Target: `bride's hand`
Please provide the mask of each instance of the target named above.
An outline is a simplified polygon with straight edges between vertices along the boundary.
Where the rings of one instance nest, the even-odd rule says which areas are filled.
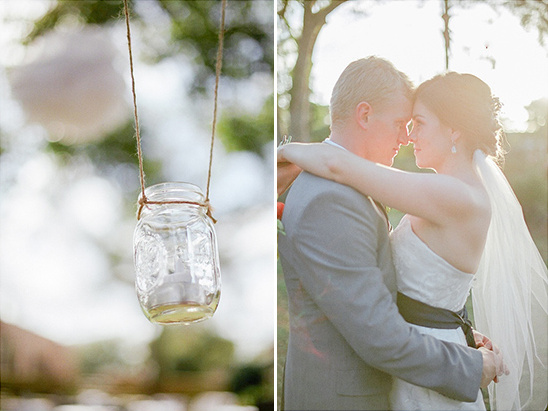
[[[277,148],[277,193],[278,197],[284,193],[287,190],[302,171],[302,169],[286,157],[287,148],[289,145],[294,146],[300,144],[292,143],[285,142]]]
[[[284,193],[291,185],[300,173],[303,170],[291,162],[280,162],[278,159],[277,166],[277,193],[278,197]]]

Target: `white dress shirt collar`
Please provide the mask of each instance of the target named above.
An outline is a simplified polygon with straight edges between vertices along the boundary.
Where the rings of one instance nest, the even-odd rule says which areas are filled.
[[[326,138],[323,142],[331,145],[342,149],[348,151],[346,148],[339,144],[333,141],[329,138]]]

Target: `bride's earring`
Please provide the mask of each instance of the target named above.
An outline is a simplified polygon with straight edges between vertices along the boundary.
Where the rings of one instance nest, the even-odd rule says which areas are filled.
[[[458,153],[457,152],[456,143],[456,138],[451,138],[452,145],[451,149],[451,153],[454,154]]]
[[[451,130],[451,135],[450,139],[452,144],[451,151],[452,154],[456,154],[457,152],[456,142],[460,137],[460,132],[453,130]]]

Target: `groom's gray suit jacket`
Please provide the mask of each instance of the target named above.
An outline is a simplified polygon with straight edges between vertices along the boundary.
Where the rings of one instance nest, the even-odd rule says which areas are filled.
[[[473,401],[477,398],[482,372],[482,355],[477,350],[440,341],[432,337],[422,335],[408,325],[399,314],[395,304],[396,292],[396,280],[388,234],[387,222],[371,200],[351,188],[303,172],[295,181],[287,197],[282,221],[287,235],[278,235],[278,244],[289,300],[290,331],[285,369],[283,401],[285,410],[352,410],[387,409],[392,375],[417,385],[424,386],[461,401]]]

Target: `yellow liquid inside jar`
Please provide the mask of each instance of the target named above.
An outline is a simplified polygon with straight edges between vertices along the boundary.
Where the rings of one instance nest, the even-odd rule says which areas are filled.
[[[219,301],[219,294],[218,294],[209,305],[200,304],[195,302],[187,302],[181,303],[165,304],[153,306],[144,313],[151,322],[163,325],[178,324],[189,324],[199,322],[207,319],[213,316]]]

